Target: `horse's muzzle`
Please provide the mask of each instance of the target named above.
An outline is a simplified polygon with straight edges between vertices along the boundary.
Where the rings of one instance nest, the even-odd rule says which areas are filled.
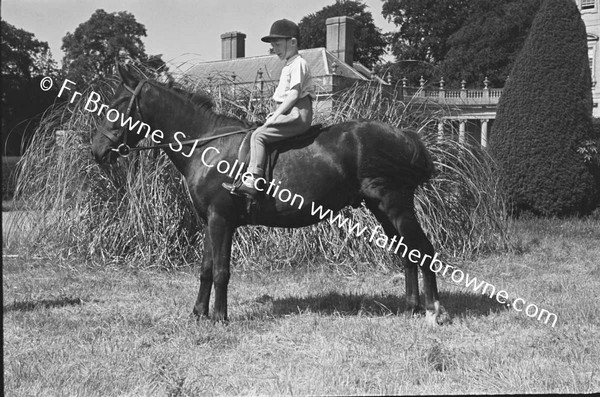
[[[118,154],[110,149],[108,149],[103,153],[102,154],[92,149],[91,153],[96,162],[100,164],[108,163],[109,164],[113,164],[117,161]]]

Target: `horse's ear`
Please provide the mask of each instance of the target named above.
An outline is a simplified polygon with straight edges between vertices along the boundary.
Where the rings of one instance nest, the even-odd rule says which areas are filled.
[[[140,80],[132,73],[127,65],[118,64],[117,67],[118,73],[123,83],[134,90]]]
[[[169,74],[167,74],[167,84],[168,88],[173,88],[175,81],[173,77]]]

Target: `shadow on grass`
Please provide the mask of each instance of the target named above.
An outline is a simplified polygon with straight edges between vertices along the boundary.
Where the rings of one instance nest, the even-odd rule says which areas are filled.
[[[64,298],[50,299],[44,299],[32,301],[17,301],[12,303],[8,305],[3,306],[3,312],[21,311],[25,312],[34,310],[37,308],[53,308],[80,305],[84,302],[80,298],[76,298],[62,297]]]
[[[397,295],[341,294],[336,292],[306,297],[290,297],[279,299],[273,299],[266,295],[257,299],[255,303],[272,303],[271,315],[278,317],[306,311],[329,315],[331,314],[384,316],[400,314],[407,311],[405,296]],[[497,302],[495,298],[491,298],[487,295],[478,295],[454,291],[442,293],[440,299],[442,305],[451,317],[478,316],[486,316],[492,313],[506,311],[507,307]],[[424,304],[424,296],[421,296],[421,304]]]

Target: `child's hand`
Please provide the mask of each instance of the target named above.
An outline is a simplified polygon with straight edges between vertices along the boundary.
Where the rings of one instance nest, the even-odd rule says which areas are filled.
[[[274,123],[275,119],[278,117],[273,114],[270,114],[267,118],[264,124],[266,126]]]

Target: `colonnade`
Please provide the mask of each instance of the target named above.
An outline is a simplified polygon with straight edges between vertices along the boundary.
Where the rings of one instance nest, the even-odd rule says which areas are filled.
[[[466,140],[467,130],[466,126],[469,119],[465,118],[446,118],[438,121],[438,136],[441,137],[444,135],[444,125],[450,121],[458,121],[459,125],[458,133],[458,137],[459,143],[464,144]],[[481,119],[477,118],[472,120],[479,120],[481,124],[480,127],[480,144],[483,148],[487,148],[488,144],[489,132],[489,126],[491,119]]]

